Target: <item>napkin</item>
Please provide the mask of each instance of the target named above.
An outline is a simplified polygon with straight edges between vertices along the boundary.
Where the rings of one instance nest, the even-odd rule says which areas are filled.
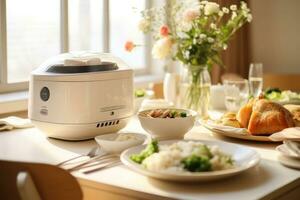
[[[286,140],[285,139],[284,144],[286,148],[289,152],[291,154],[300,158],[300,142],[294,141]]]
[[[33,127],[33,125],[30,121],[29,119],[25,119],[17,117],[11,116],[6,118],[0,119],[0,131],[9,130],[11,130],[15,128],[17,129],[24,128],[29,128]]]
[[[217,124],[210,120],[206,120],[208,121],[200,121],[201,124],[206,127],[211,129],[215,129],[220,131],[234,133],[242,135],[247,135],[249,134],[247,130],[248,129],[242,128],[238,128],[227,126]]]
[[[64,66],[84,66],[97,65],[101,64],[101,60],[99,58],[95,57],[77,57],[79,58],[75,58],[65,59],[64,62]]]
[[[287,128],[279,132],[275,133],[268,137],[272,140],[275,141],[291,140],[292,141],[300,141],[300,127],[294,127],[290,128]]]

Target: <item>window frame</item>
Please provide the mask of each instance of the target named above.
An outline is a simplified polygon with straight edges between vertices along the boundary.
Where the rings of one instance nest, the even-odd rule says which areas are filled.
[[[8,83],[7,76],[8,78],[7,69],[7,38],[6,1],[8,0],[0,0],[0,62],[0,94],[5,93],[28,90],[29,86],[29,81],[20,82],[14,83]],[[69,0],[60,0],[60,52],[64,53],[69,51],[69,47],[68,12],[68,4]],[[103,51],[108,53],[110,49],[109,44],[109,34],[110,30],[109,15],[109,0],[103,0],[103,11],[102,9],[103,17],[103,35],[102,39],[103,43]],[[145,54],[146,59],[145,62],[146,66],[142,69],[138,69],[134,70],[136,76],[146,75],[150,75],[152,71],[151,68],[152,64],[151,51],[151,36],[145,35],[146,55]],[[152,1],[146,0],[146,8],[151,7]]]

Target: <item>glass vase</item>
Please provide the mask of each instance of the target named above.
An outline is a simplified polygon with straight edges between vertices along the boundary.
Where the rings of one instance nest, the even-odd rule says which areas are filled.
[[[180,80],[179,103],[182,108],[194,110],[198,112],[199,116],[203,118],[208,117],[208,111],[210,98],[210,94],[211,80],[210,75],[207,69],[207,67],[203,66],[186,66],[182,68]]]

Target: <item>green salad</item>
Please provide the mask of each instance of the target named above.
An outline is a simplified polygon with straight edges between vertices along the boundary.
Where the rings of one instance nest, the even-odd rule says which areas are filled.
[[[265,90],[264,94],[265,98],[266,98],[273,101],[280,102],[284,102],[299,101],[300,103],[300,94],[293,92],[289,90],[282,91],[278,88],[270,88],[266,90]]]

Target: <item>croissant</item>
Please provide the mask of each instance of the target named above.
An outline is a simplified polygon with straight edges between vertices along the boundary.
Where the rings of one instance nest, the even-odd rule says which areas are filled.
[[[270,135],[274,133],[290,127],[294,127],[294,123],[292,115],[288,110],[281,105],[264,99],[260,99],[249,103],[240,109],[237,119],[243,127],[248,128],[249,133],[253,135]]]

